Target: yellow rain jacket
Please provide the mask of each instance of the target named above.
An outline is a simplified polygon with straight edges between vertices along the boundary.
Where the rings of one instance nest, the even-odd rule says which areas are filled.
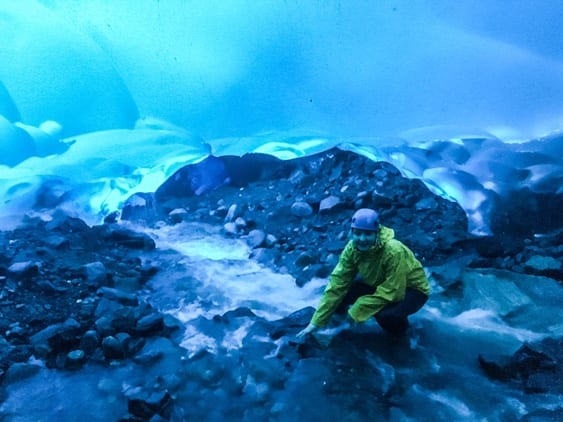
[[[310,322],[321,328],[327,324],[331,316],[347,293],[357,274],[361,276],[364,283],[374,287],[374,294],[362,296],[351,306],[348,312],[349,316],[357,322],[363,322],[376,314],[387,305],[404,299],[406,287],[416,289],[427,295],[431,292],[428,280],[421,264],[411,251],[402,243],[394,238],[394,230],[380,225],[379,237],[375,245],[367,251],[359,251],[354,246],[353,241],[349,241],[340,256],[339,261],[331,275],[323,296]]]

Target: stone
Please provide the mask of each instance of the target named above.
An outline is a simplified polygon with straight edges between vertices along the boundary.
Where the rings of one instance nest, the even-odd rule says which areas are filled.
[[[33,376],[41,370],[41,366],[35,363],[14,363],[8,368],[4,377],[3,382],[6,384],[17,382]]]
[[[341,209],[342,202],[340,198],[336,196],[331,195],[321,200],[319,207],[319,213],[329,213]]]
[[[105,267],[103,263],[98,261],[94,262],[84,265],[83,267],[87,282],[93,285],[103,284],[103,283],[107,282],[107,272]]]
[[[81,339],[80,344],[80,348],[88,355],[92,354],[95,351],[99,344],[99,336],[95,330],[89,330],[84,333]]]
[[[549,256],[534,255],[526,261],[525,265],[528,269],[532,269],[540,271],[545,270],[559,270],[562,265],[561,261]]]
[[[65,322],[51,325],[30,337],[30,341],[36,353],[40,356],[44,356],[56,347],[56,343],[68,341],[74,339],[78,333],[81,327],[77,321],[69,317]]]
[[[108,287],[102,287],[96,292],[101,296],[110,300],[126,306],[137,306],[139,302],[138,298],[135,294],[126,292],[122,290],[117,289]]]
[[[266,239],[266,235],[264,231],[258,229],[254,229],[249,232],[246,239],[247,244],[253,249],[262,246]]]
[[[122,359],[126,356],[126,351],[125,344],[117,338],[113,336],[108,336],[103,339],[102,344],[102,348],[104,355],[107,359]]]
[[[64,367],[67,369],[75,370],[80,368],[86,361],[86,355],[84,351],[79,349],[69,351],[66,356],[66,361]]]
[[[303,217],[307,217],[313,214],[313,210],[311,206],[306,202],[301,201],[299,202],[295,202],[291,205],[291,209],[290,210],[292,215],[303,218]]]
[[[172,398],[168,392],[164,390],[158,391],[148,391],[145,389],[137,389],[127,394],[128,402],[128,411],[133,415],[144,420],[153,420],[154,415],[159,415],[167,419],[170,414],[171,407],[173,403]]]
[[[136,330],[139,334],[144,335],[151,335],[160,332],[164,327],[164,321],[163,316],[157,313],[153,313],[142,318],[138,320],[136,326]]]
[[[39,266],[36,262],[28,261],[24,261],[22,262],[16,262],[9,266],[8,271],[11,275],[18,277],[28,277],[33,276],[38,274],[39,270]]]

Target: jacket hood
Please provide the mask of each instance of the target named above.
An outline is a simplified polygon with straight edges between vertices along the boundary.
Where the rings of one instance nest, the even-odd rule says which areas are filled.
[[[394,238],[394,230],[391,228],[380,225],[379,236],[378,240],[377,242],[378,246],[385,244],[388,241]]]

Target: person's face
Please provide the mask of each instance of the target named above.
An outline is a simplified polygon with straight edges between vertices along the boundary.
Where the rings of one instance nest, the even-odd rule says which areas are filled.
[[[373,231],[356,229],[352,227],[351,232],[351,238],[353,241],[356,248],[361,251],[367,251],[375,244],[377,236],[377,232]]]

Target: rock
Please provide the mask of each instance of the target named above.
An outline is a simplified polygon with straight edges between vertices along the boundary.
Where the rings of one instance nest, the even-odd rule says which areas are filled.
[[[86,282],[92,285],[96,285],[103,284],[107,282],[107,271],[103,263],[98,261],[96,262],[89,263],[83,266],[84,271],[86,278]]]
[[[563,276],[562,265],[561,261],[552,257],[548,256],[534,255],[527,260],[524,264],[524,269],[528,272],[533,274],[542,275],[555,278],[559,280],[563,280]]]
[[[328,213],[336,211],[342,209],[342,202],[340,198],[332,195],[323,199],[320,203],[319,209],[319,213]]]
[[[317,262],[317,258],[316,257],[313,253],[309,252],[303,252],[299,254],[299,255],[295,260],[295,265],[302,268],[313,264]]]
[[[291,209],[290,210],[292,215],[303,218],[303,217],[307,217],[313,214],[313,210],[311,206],[306,202],[301,201],[299,202],[295,202],[291,205]]]
[[[134,294],[123,291],[118,289],[107,287],[101,287],[97,292],[98,295],[126,306],[137,306],[139,302],[138,297]]]
[[[417,211],[427,210],[431,210],[436,209],[438,205],[435,199],[431,197],[420,199],[414,206]]]
[[[104,355],[107,359],[121,359],[125,358],[129,351],[129,347],[131,340],[131,336],[126,333],[119,333],[114,336],[108,336],[103,339],[102,344],[102,348]]]
[[[86,355],[84,351],[79,349],[69,351],[66,356],[66,361],[64,366],[66,369],[75,370],[80,368],[86,361]]]
[[[186,209],[182,208],[177,208],[173,210],[168,214],[170,221],[174,224],[178,224],[186,220],[187,220],[188,215],[188,211]]]
[[[8,269],[8,273],[15,277],[31,277],[37,275],[39,272],[39,267],[38,263],[30,261],[26,261],[22,262],[17,262],[12,264]]]
[[[226,234],[229,235],[235,235],[238,233],[238,229],[237,225],[233,222],[228,222],[224,224],[223,228]]]
[[[38,373],[42,366],[35,363],[13,363],[7,370],[3,382],[7,384],[12,383],[23,380],[32,376]]]
[[[249,232],[246,239],[247,243],[252,249],[260,247],[264,243],[266,239],[266,235],[264,231],[258,229],[254,229]]]
[[[107,235],[107,239],[113,241],[117,244],[131,249],[147,250],[151,250],[155,248],[155,244],[154,240],[147,235],[143,233],[139,233],[123,228],[115,228],[111,229]]]
[[[141,193],[136,193],[127,199],[123,207],[120,219],[129,221],[150,223],[150,222],[154,221],[157,215],[154,196],[153,194]]]
[[[164,326],[164,321],[163,316],[157,313],[153,313],[142,318],[137,321],[136,328],[137,333],[145,336],[149,335],[153,335],[163,330]]]
[[[96,349],[99,345],[99,336],[95,330],[88,330],[82,337],[80,343],[80,347],[87,355],[91,355]]]
[[[232,204],[228,209],[227,213],[224,219],[226,223],[227,222],[233,222],[236,218],[241,217],[243,212],[241,207],[240,206],[236,204]]]
[[[153,420],[154,415],[159,415],[166,419],[169,418],[173,402],[172,398],[168,392],[160,390],[152,391],[141,388],[131,390],[125,393],[128,400],[128,411],[133,415],[144,420]]]
[[[63,249],[69,246],[70,242],[69,241],[66,237],[58,235],[49,235],[44,241],[45,245],[53,249]]]
[[[65,322],[51,325],[30,337],[30,341],[33,347],[35,352],[39,357],[43,357],[52,351],[59,351],[59,346],[76,341],[77,336],[80,330],[81,326],[76,320],[69,318]]]
[[[518,382],[527,393],[542,393],[563,394],[563,387],[560,382],[563,371],[560,366],[563,361],[563,352],[561,347],[563,340],[548,338],[532,346],[524,343],[512,356],[493,359],[478,355],[479,363],[485,374],[494,380]]]

